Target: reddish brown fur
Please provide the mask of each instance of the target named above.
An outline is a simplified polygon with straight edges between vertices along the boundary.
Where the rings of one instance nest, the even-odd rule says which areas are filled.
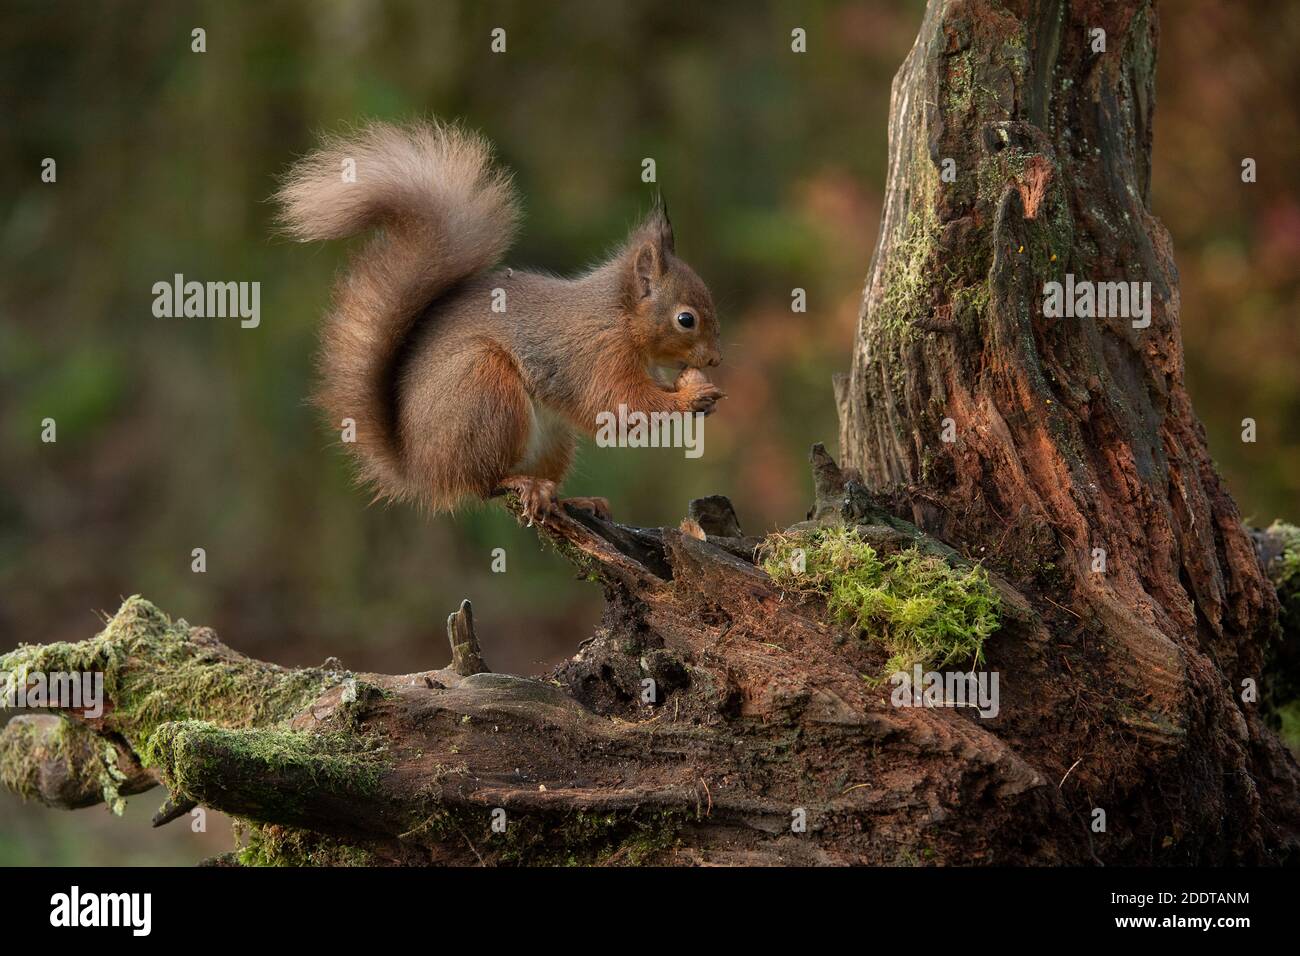
[[[338,288],[323,338],[321,403],[336,428],[344,417],[356,419],[361,476],[386,497],[418,499],[440,511],[532,478],[560,483],[572,460],[575,429],[593,434],[601,411],[710,411],[722,394],[699,373],[679,377],[679,388],[669,391],[651,377],[655,366],[700,367],[720,362],[717,319],[708,288],[675,254],[671,226],[661,205],[609,261],[572,280],[514,270],[489,271],[511,241],[518,214],[508,177],[493,167],[484,140],[449,126],[418,124],[407,128],[373,125],[350,139],[335,139],[293,169],[279,195],[290,232],[301,239],[334,238],[378,226],[383,230],[355,258]],[[357,183],[343,183],[338,170],[347,157],[357,160]],[[694,329],[682,329],[675,317],[685,309],[697,316]],[[505,292],[506,312],[493,311],[494,289]]]

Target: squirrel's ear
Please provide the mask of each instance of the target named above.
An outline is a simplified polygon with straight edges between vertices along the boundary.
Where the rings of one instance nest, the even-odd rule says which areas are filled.
[[[644,299],[651,294],[654,284],[663,275],[663,259],[657,240],[645,240],[638,247],[633,260],[633,275],[637,296]]]
[[[651,294],[654,285],[665,273],[669,256],[674,252],[674,241],[671,223],[668,217],[666,206],[661,195],[656,198],[656,203],[645,221],[635,234],[636,250],[633,256],[633,266],[632,270],[636,293],[639,298],[646,298]]]

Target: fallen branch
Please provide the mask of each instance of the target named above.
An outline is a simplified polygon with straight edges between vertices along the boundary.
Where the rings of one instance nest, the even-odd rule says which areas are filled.
[[[223,862],[463,864],[496,863],[730,863],[1083,862],[1092,858],[1069,796],[1092,772],[1073,740],[1047,741],[1035,695],[1063,677],[1046,664],[1047,632],[1027,598],[1002,581],[1004,623],[985,646],[991,665],[1014,674],[1014,689],[996,720],[983,721],[960,709],[892,706],[890,686],[877,681],[887,653],[874,639],[831,624],[821,600],[782,593],[752,559],[758,539],[745,539],[723,498],[690,509],[701,535],[617,525],[571,509],[540,526],[545,538],[606,592],[607,610],[594,636],[544,680],[490,673],[479,652],[468,601],[447,620],[453,662],[446,668],[403,675],[356,674],[338,667],[290,669],[244,658],[203,628],[172,621],[142,598],[129,598],[98,637],[76,644],[26,646],[0,658],[0,672],[102,669],[108,701],[97,719],[78,711],[11,721],[0,740],[5,784],[53,806],[81,806],[163,784],[169,793],[154,822],[162,825],[201,804],[244,820],[241,851]],[[877,509],[820,448],[814,450],[818,519],[798,527],[849,526],[880,550],[918,547],[968,568],[949,548]],[[49,746],[56,727],[76,747]],[[105,764],[122,777],[106,788]],[[114,760],[87,760],[109,747]]]

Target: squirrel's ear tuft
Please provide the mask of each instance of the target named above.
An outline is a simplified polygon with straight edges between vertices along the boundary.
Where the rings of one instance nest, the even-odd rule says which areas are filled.
[[[664,255],[674,253],[674,240],[672,227],[665,200],[660,192],[656,197],[656,202],[648,220],[647,225]]]

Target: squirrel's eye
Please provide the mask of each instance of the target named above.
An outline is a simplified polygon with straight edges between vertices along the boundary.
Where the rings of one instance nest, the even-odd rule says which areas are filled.
[[[694,328],[696,322],[696,318],[694,314],[687,311],[682,311],[676,317],[677,324],[685,329],[690,329]]]

